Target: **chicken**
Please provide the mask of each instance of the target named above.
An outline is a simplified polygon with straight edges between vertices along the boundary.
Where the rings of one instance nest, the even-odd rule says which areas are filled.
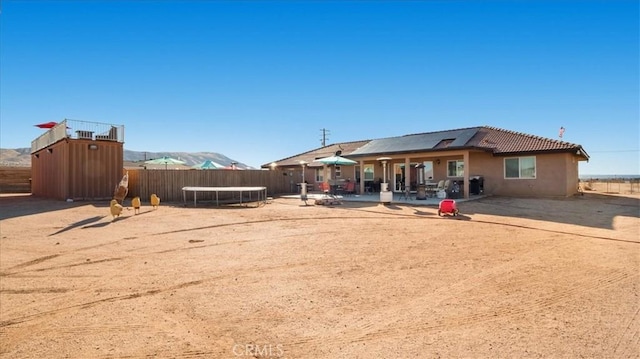
[[[118,185],[116,185],[114,192],[114,199],[116,199],[118,203],[123,203],[126,196],[128,192],[128,171],[127,171],[121,180]]]
[[[153,208],[153,209],[157,209],[160,203],[160,199],[156,194],[152,194],[151,197],[150,201]]]
[[[132,206],[134,209],[134,214],[138,214],[140,212],[141,202],[140,198],[141,197],[137,196],[133,198],[131,202]]]
[[[110,203],[110,212],[114,219],[117,217],[119,217],[123,209],[122,205],[120,205],[116,199],[112,199]]]

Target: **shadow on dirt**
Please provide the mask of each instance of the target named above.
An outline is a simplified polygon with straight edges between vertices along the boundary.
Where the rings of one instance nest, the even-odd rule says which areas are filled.
[[[562,199],[528,198],[488,197],[475,201],[463,202],[458,204],[461,213],[470,216],[481,214],[529,219],[606,229],[613,229],[614,219],[620,217],[640,218],[640,198],[617,196],[589,193],[583,195]]]
[[[73,208],[91,204],[91,202],[68,202],[56,200],[46,199],[35,197],[29,194],[6,194],[1,196],[0,197],[0,220],[3,220],[17,217]]]
[[[88,227],[89,224],[100,221],[102,219],[106,217],[104,216],[96,216],[89,218],[73,223],[66,227],[49,235],[50,236],[54,236],[61,233],[71,230],[75,228],[84,227],[82,228]]]

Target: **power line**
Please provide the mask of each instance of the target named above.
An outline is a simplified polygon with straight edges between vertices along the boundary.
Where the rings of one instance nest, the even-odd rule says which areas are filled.
[[[323,128],[319,130],[323,133],[322,134],[320,141],[322,145],[322,147],[325,147],[328,139],[328,137],[327,137],[330,133],[331,132],[327,129]]]

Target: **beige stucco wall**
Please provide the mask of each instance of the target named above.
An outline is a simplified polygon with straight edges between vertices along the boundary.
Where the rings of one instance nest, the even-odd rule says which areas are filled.
[[[576,157],[571,154],[565,153],[536,154],[536,179],[505,179],[504,174],[504,159],[510,157],[500,157],[494,156],[490,153],[477,151],[468,153],[469,164],[465,170],[469,176],[482,176],[484,180],[484,194],[523,197],[532,197],[536,196],[551,197],[564,197],[576,194],[578,177],[578,162]],[[435,153],[413,154],[401,156],[395,156],[389,161],[388,168],[392,169],[394,163],[406,163],[407,159],[411,162],[434,161],[434,177],[431,182],[436,182],[447,179],[461,181],[465,177],[447,177],[447,160],[462,160],[465,152],[457,151],[452,153]],[[375,178],[383,177],[383,170],[377,161],[369,159],[364,163],[374,163]]]
[[[576,193],[578,178],[578,162],[575,157],[567,153],[555,154],[536,154],[536,179],[508,179],[504,177],[504,159],[510,157],[494,157],[489,154],[475,153],[470,156],[470,174],[477,174],[485,176],[484,189],[486,194],[523,197],[541,196],[546,197],[563,197],[570,196]]]
[[[432,153],[418,153],[403,155],[392,155],[387,165],[387,178],[392,181],[393,175],[393,166],[397,163],[419,163],[425,161],[433,161],[434,167],[434,177],[430,182],[436,182],[443,180],[462,181],[465,177],[447,177],[447,160],[462,160],[467,153],[469,162],[465,171],[470,176],[482,176],[484,180],[484,194],[520,197],[566,197],[577,193],[578,173],[578,162],[577,157],[569,153],[552,153],[535,155],[536,161],[536,179],[504,179],[504,161],[506,157],[493,156],[491,153],[478,151],[470,152],[457,151]],[[383,168],[375,158],[362,159],[364,164],[374,164],[374,179],[383,178]],[[354,172],[355,166],[342,166],[342,179],[350,178],[353,180],[357,177]],[[309,183],[314,183],[314,168],[306,168],[305,177]],[[300,167],[287,169],[294,174],[292,179],[297,180],[301,178]],[[336,178],[332,172],[331,179]]]
[[[566,153],[566,168],[567,172],[566,185],[566,193],[569,195],[573,195],[577,193],[578,186],[579,182],[579,162],[576,157]]]

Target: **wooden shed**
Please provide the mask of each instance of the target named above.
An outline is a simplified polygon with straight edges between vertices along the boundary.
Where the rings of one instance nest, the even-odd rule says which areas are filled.
[[[123,175],[123,152],[124,126],[118,125],[69,120],[64,120],[56,125],[32,142],[31,151],[32,159],[31,163],[32,175],[32,195],[47,198],[65,200],[97,200],[112,199],[115,188]]]

